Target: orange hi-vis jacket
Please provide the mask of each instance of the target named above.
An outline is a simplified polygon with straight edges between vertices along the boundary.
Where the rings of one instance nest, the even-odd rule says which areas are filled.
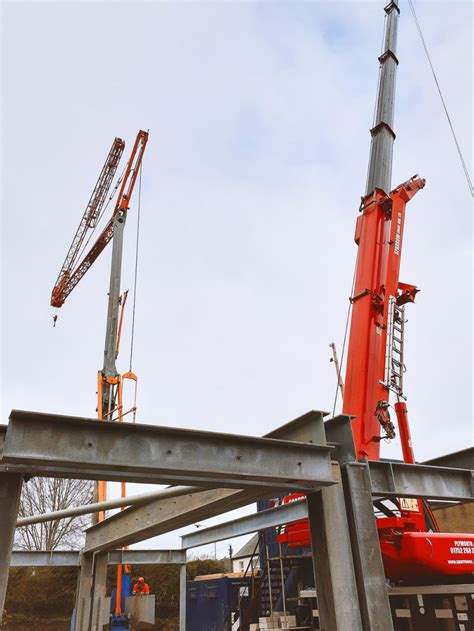
[[[149,586],[146,582],[142,583],[141,583],[137,581],[134,586],[133,589],[133,593],[134,595],[139,594],[149,594],[150,590]]]

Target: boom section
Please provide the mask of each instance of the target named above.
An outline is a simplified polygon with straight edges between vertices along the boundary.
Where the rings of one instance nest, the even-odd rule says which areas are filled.
[[[424,185],[426,181],[416,176],[387,195],[379,188],[362,200],[361,213],[356,222],[355,241],[358,246],[358,253],[352,308],[352,313],[343,404],[343,413],[355,416],[352,426],[358,457],[378,461],[380,454],[381,429],[384,437],[394,437],[393,428],[387,413],[390,389],[384,380],[385,372],[389,306],[391,300],[400,306],[413,301],[418,290],[414,286],[399,282],[400,263],[402,251],[406,204]]]
[[[58,307],[62,306],[70,293],[83,277],[111,240],[114,233],[115,219],[120,214],[123,218],[128,210],[128,206],[135,184],[148,138],[148,132],[140,130],[135,141],[124,175],[114,211],[102,232],[88,253],[79,264],[75,271],[68,277],[62,287],[60,295],[53,305]]]
[[[115,138],[100,174],[77,230],[52,291],[51,302],[52,307],[61,307],[72,288],[69,287],[71,276],[85,238],[89,230],[96,227],[109,190],[113,180],[125,146],[124,140]]]

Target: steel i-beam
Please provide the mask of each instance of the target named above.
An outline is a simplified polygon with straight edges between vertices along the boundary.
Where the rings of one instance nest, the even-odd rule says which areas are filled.
[[[310,490],[333,483],[331,468],[330,447],[271,438],[262,438],[174,428],[103,421],[98,424],[96,420],[17,411],[12,411],[4,445],[3,463],[24,467],[35,474],[51,467],[56,468],[54,475],[172,484],[184,484],[232,488],[244,488],[248,486]]]
[[[19,506],[23,475],[15,473],[0,473],[0,624],[2,620],[5,602],[9,571],[11,557],[15,531],[15,527]]]
[[[342,474],[346,509],[350,535],[352,543],[352,551],[362,622],[364,631],[393,631],[393,626],[389,601],[387,593],[383,564],[373,508],[372,492],[368,468],[367,464],[357,463],[343,465]]]

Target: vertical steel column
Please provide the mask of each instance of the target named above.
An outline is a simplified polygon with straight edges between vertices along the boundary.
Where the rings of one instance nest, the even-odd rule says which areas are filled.
[[[76,623],[74,631],[102,631],[100,626],[101,614],[106,591],[106,583],[108,560],[108,552],[103,553],[90,553],[81,555],[80,573],[75,605],[76,613]]]
[[[89,625],[91,601],[91,594],[93,578],[93,554],[82,554],[81,557],[78,585],[75,602],[76,622],[74,631],[87,631]]]
[[[342,484],[340,483],[308,495],[307,500],[312,549],[320,624],[321,631],[362,631],[362,627],[347,519]]]
[[[393,149],[395,134],[393,130],[394,116],[396,73],[398,64],[398,60],[396,56],[398,20],[399,15],[398,0],[393,0],[385,7],[386,19],[383,54],[379,57],[380,67],[375,118],[373,127],[370,132],[372,136],[366,189],[366,195],[371,194],[375,188],[381,189],[386,193],[390,192],[391,184]]]
[[[92,585],[91,604],[92,608],[89,629],[91,631],[102,631],[102,614],[106,592],[106,585],[108,561],[108,553],[99,553],[94,556],[93,580]]]
[[[185,563],[180,566],[180,591],[179,614],[179,631],[186,631],[186,596],[187,574],[187,568]]]
[[[373,506],[371,491],[371,485],[368,466],[362,463],[353,463],[342,466],[343,484],[349,529],[352,543],[352,552],[357,585],[360,609],[364,631],[393,631],[393,625],[382,560]]]
[[[0,624],[2,620],[6,595],[11,557],[17,518],[18,514],[23,475],[15,473],[0,473]]]

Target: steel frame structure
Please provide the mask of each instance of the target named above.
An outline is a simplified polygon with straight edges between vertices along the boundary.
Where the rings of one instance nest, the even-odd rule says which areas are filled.
[[[13,410],[11,414],[3,448],[3,463],[16,466],[15,470],[35,475],[51,475],[53,466],[55,477],[73,477],[131,481],[160,484],[177,484],[233,488],[262,487],[308,490],[333,482],[330,447],[316,443],[301,443],[280,438],[262,438],[139,424],[122,424],[107,420],[98,424],[96,420]]]
[[[81,560],[81,553],[78,551],[63,550],[41,551],[32,551],[16,550],[12,552],[11,567],[79,567]],[[186,564],[186,551],[182,549],[176,549],[160,550],[156,549],[144,550],[120,550],[112,552],[108,554],[108,565],[133,564],[147,565],[162,564]]]
[[[375,631],[392,631],[393,626],[373,510],[373,497],[388,496],[468,500],[474,499],[473,471],[464,467],[474,460],[474,449],[443,457],[438,460],[450,466],[408,465],[397,462],[357,462],[350,429],[351,417],[342,415],[324,422],[325,412],[314,411],[292,421],[261,438],[148,426],[131,426],[31,413],[13,412],[8,427],[0,430],[0,606],[3,611],[9,567],[19,565],[22,553],[11,553],[23,475],[99,478],[189,483],[198,488],[186,495],[153,500],[124,510],[87,530],[85,547],[79,562],[77,553],[44,553],[33,561],[58,565],[62,554],[68,555],[68,563],[81,564],[75,610],[79,613],[75,631],[95,631],[105,593],[106,564],[143,562],[148,555],[150,562],[180,563],[180,630],[185,631],[186,551],[191,548],[308,517],[313,541],[312,547],[321,622],[325,628],[337,631],[347,629]],[[120,551],[116,549],[252,503],[280,488],[304,489],[307,499],[185,535],[181,551]],[[124,455],[120,467],[106,459],[104,436],[113,441],[113,451]],[[176,454],[174,476],[170,479],[169,467],[158,461],[169,449]],[[201,457],[183,465],[191,443]],[[140,467],[130,444],[138,438],[140,442]],[[216,445],[220,445],[221,458],[216,457]],[[231,465],[222,461],[230,457]]]

